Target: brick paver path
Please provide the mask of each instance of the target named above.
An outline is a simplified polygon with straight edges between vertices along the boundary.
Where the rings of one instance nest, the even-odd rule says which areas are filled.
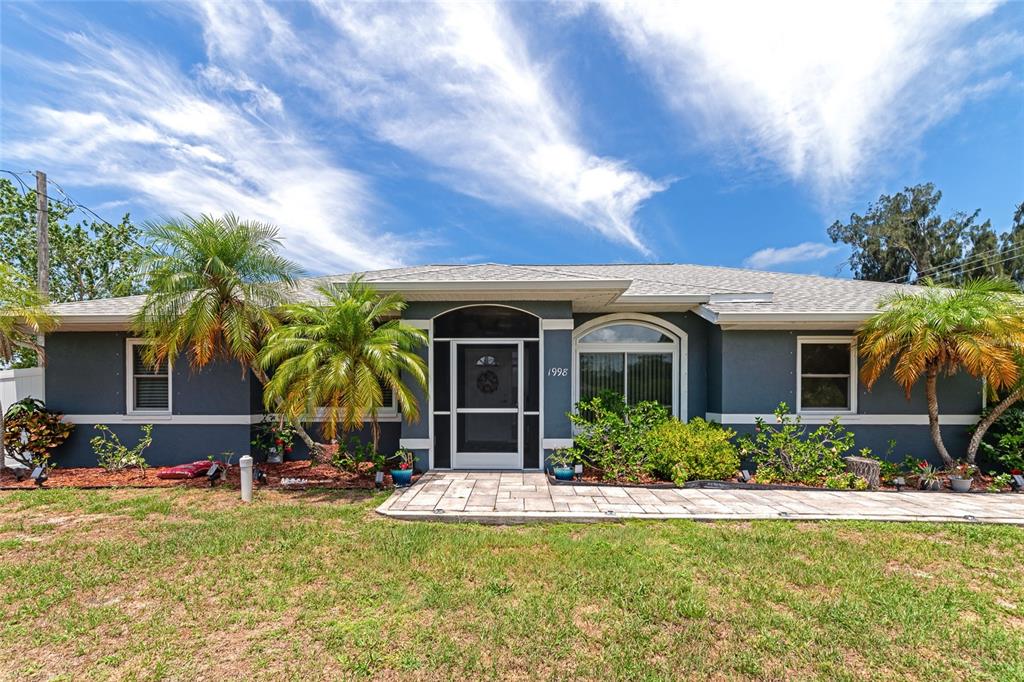
[[[1024,494],[956,494],[948,492],[846,492],[819,490],[795,491],[624,488],[615,486],[551,486],[543,473],[428,472],[409,488],[397,490],[377,511],[393,518],[514,523],[530,521],[586,521],[629,518],[717,520],[778,519],[813,520],[829,519],[903,521],[955,521],[1024,524]]]

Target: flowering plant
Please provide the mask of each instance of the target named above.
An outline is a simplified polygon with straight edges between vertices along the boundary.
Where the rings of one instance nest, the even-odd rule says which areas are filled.
[[[414,454],[409,450],[402,448],[396,451],[394,457],[399,460],[395,468],[399,470],[411,470],[414,466]]]
[[[965,461],[964,462],[960,462],[952,467],[950,471],[951,475],[960,479],[971,479],[977,470],[975,466]]]
[[[925,460],[920,460],[917,465],[919,476],[922,482],[931,483],[939,479],[938,471],[929,463]]]
[[[254,428],[253,437],[250,443],[257,451],[265,455],[286,455],[292,453],[296,431],[292,425],[272,419],[268,419],[260,423]]]

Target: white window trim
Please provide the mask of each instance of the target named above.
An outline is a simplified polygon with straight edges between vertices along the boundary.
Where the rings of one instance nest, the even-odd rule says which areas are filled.
[[[857,402],[859,375],[857,344],[856,336],[797,336],[796,366],[796,415],[844,415],[857,414],[858,409]],[[802,408],[802,349],[805,344],[840,344],[847,343],[850,349],[850,370],[848,386],[848,409],[828,408]],[[841,377],[847,375],[813,375],[816,376],[830,376]]]
[[[126,371],[126,415],[157,417],[171,417],[173,410],[172,399],[173,395],[172,384],[172,367],[169,357],[167,364],[167,395],[168,406],[166,410],[142,410],[134,408],[134,374],[133,359],[134,347],[148,345],[149,341],[143,338],[131,337],[126,339],[126,355],[125,359]]]
[[[399,413],[397,403],[397,395],[393,389],[391,392],[391,402],[382,406],[377,412],[378,418],[397,417]]]
[[[589,321],[576,328],[573,333],[572,376],[572,407],[578,403],[580,394],[579,381],[580,374],[579,365],[580,354],[586,352],[663,353],[671,349],[673,357],[672,415],[686,422],[689,417],[687,396],[688,356],[688,338],[686,332],[667,321],[655,316],[641,313],[615,313],[602,316]],[[580,343],[582,337],[598,329],[617,324],[634,324],[654,329],[672,338],[672,342],[630,343]]]

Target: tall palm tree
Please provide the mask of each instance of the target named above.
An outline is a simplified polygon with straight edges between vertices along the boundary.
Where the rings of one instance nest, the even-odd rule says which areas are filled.
[[[260,355],[260,363],[265,370],[273,369],[273,375],[265,388],[264,400],[276,402],[288,417],[296,419],[324,407],[323,436],[328,439],[335,437],[340,422],[343,433],[362,426],[368,418],[371,422],[374,450],[379,444],[377,413],[383,402],[383,385],[391,389],[404,416],[415,421],[419,416],[419,406],[411,389],[403,380],[402,373],[407,372],[424,391],[428,383],[425,361],[414,351],[428,341],[425,333],[396,319],[407,306],[402,298],[394,294],[379,294],[358,276],[353,276],[346,284],[318,288],[321,301],[288,305],[283,308],[284,323],[270,332]]]
[[[146,346],[145,359],[155,365],[185,352],[193,369],[200,369],[215,358],[232,359],[240,364],[244,374],[250,370],[264,386],[269,378],[255,361],[266,334],[278,325],[276,310],[285,302],[287,292],[301,273],[299,266],[276,253],[281,244],[276,227],[264,223],[242,220],[230,213],[220,217],[204,215],[145,225],[144,233],[150,248],[143,259],[143,270],[148,279],[149,293],[133,324],[151,343]],[[313,440],[299,427],[300,436],[312,447]]]
[[[1006,391],[1010,392],[978,427],[967,453],[967,460],[973,463],[982,437],[990,424],[1024,393],[1020,359],[1024,344],[1024,297],[1011,281],[998,279],[981,279],[968,282],[958,289],[942,288],[930,283],[918,292],[899,291],[879,303],[881,311],[863,324],[859,332],[860,352],[865,361],[861,368],[862,381],[870,388],[892,363],[893,375],[909,396],[914,384],[924,375],[931,437],[946,466],[953,465],[953,460],[943,442],[939,425],[937,379],[940,374],[951,375],[962,369],[975,377],[984,379],[992,392]]]
[[[35,287],[34,283],[6,263],[0,262],[0,361],[7,363],[11,362],[17,349],[22,347],[36,352],[41,365],[46,363],[42,345],[37,342],[36,336],[53,328],[54,320],[46,309],[46,299]],[[0,403],[0,469],[3,465],[5,449],[3,443],[4,431],[3,418],[6,407]]]

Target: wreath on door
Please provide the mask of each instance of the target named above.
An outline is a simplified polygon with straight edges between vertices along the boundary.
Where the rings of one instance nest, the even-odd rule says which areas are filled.
[[[478,374],[476,382],[477,387],[482,393],[489,394],[493,393],[498,389],[500,382],[498,375],[492,370],[488,369]]]

